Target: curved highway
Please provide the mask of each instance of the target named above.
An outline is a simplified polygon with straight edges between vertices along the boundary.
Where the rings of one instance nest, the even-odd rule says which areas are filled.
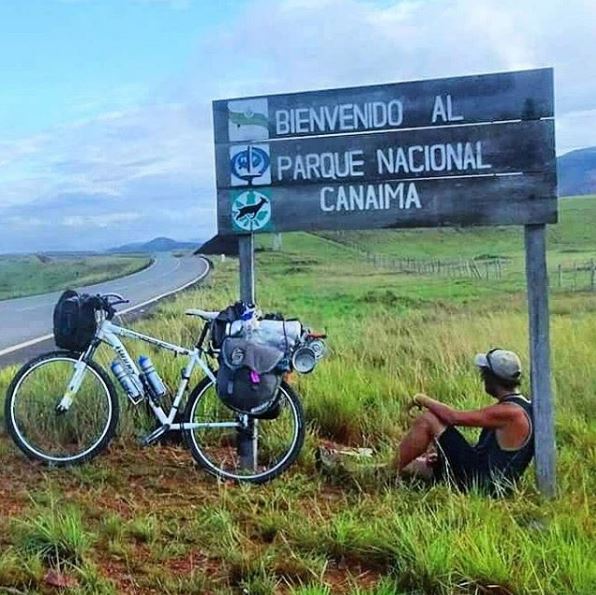
[[[158,254],[150,266],[143,270],[125,277],[81,288],[75,287],[78,291],[88,293],[119,293],[131,301],[120,313],[125,313],[142,307],[185,288],[204,278],[209,273],[209,264],[205,259],[195,256],[175,257],[170,254]],[[10,300],[0,301],[0,366],[21,359],[16,356],[39,344],[45,343],[52,338],[52,316],[54,307],[62,291]]]

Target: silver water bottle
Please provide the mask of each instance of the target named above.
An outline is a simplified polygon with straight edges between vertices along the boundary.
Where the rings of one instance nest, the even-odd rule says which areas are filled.
[[[149,386],[154,398],[161,398],[168,392],[163,382],[156,371],[151,359],[147,356],[139,356],[139,366]]]
[[[137,402],[143,395],[142,390],[130,373],[126,371],[119,359],[115,359],[111,365],[111,370],[127,395],[133,402]]]

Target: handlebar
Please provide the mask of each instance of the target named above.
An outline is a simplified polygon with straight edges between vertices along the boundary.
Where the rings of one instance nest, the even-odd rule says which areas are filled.
[[[105,310],[108,319],[111,320],[116,313],[114,307],[118,305],[130,303],[130,300],[125,299],[123,296],[117,293],[108,293],[106,294],[97,294],[95,297],[98,303],[97,304],[98,308]],[[112,302],[110,298],[116,298]]]
[[[116,293],[108,293],[106,294],[97,294],[100,296],[104,298],[114,297],[118,299],[116,300],[122,300],[126,299],[120,294]]]

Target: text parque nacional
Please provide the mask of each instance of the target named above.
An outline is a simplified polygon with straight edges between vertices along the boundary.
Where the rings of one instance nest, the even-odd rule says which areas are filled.
[[[390,147],[376,150],[374,155],[375,171],[379,176],[422,175],[435,172],[485,172],[493,167],[483,159],[481,141],[471,142],[449,143]],[[403,184],[348,184],[337,187],[323,187],[320,192],[320,207],[323,212],[348,211],[396,208],[400,209],[421,208],[420,196],[415,183]],[[275,175],[279,181],[304,181],[353,179],[366,176],[364,150],[299,154],[291,156],[281,155],[277,157]]]

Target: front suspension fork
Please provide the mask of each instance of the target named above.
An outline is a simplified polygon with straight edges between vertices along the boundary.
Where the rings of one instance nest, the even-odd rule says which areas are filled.
[[[56,406],[55,410],[57,414],[63,414],[67,412],[72,404],[74,397],[80,388],[83,381],[85,371],[87,367],[87,362],[91,360],[98,345],[96,341],[93,341],[87,350],[82,354],[74,365],[74,372],[68,385],[66,391]]]

